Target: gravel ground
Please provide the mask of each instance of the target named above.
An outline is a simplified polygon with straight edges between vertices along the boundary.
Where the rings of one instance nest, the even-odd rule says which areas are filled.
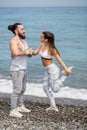
[[[59,112],[57,112],[51,111],[47,113],[45,110],[48,106],[49,108],[49,104],[46,105],[46,104],[37,103],[28,101],[25,101],[25,106],[30,109],[31,109],[31,112],[27,114],[25,113],[23,113],[23,117],[21,119],[17,118],[13,118],[9,116],[10,106],[10,99],[4,97],[0,97],[0,130],[87,130],[87,106],[81,106],[67,105],[57,105]]]

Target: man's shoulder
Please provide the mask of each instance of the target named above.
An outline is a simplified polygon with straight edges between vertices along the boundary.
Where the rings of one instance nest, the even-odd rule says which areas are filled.
[[[14,36],[10,41],[11,44],[16,43],[17,43],[17,40]]]

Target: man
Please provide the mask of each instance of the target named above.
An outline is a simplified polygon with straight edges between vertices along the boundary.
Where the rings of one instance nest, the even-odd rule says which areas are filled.
[[[30,110],[26,108],[25,107],[23,103],[23,95],[26,89],[26,77],[27,61],[27,56],[31,56],[31,49],[28,48],[28,44],[27,43],[24,39],[25,39],[25,32],[23,24],[19,23],[14,23],[16,24],[10,25],[8,26],[8,30],[12,31],[14,33],[14,37],[11,39],[10,44],[11,55],[12,59],[12,63],[10,69],[13,85],[13,93],[11,95],[11,107],[10,116],[15,117],[19,117],[20,119],[23,115],[19,112],[30,112]]]

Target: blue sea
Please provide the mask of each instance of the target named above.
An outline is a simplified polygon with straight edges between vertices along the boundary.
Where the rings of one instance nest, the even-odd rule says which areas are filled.
[[[71,75],[69,76],[65,82],[65,87],[67,86],[70,90],[75,89],[79,91],[80,90],[86,90],[87,92],[87,7],[0,7],[0,86],[3,86],[3,83],[7,90],[8,86],[8,83],[11,79],[9,71],[11,63],[11,55],[9,45],[10,40],[14,35],[7,29],[8,25],[13,24],[17,22],[21,22],[24,25],[26,33],[25,32],[26,37],[26,41],[27,41],[30,48],[35,49],[39,46],[41,33],[44,31],[49,31],[55,34],[55,44],[60,53],[63,60],[67,66],[74,66],[74,68]],[[28,58],[28,67],[27,71],[28,77],[28,83],[29,85],[33,84],[37,88],[39,84],[43,84],[42,83],[44,72],[44,68],[41,62],[40,56],[38,55],[36,56],[31,57],[33,58]],[[62,72],[62,68],[55,58],[53,58],[54,61],[60,68]]]

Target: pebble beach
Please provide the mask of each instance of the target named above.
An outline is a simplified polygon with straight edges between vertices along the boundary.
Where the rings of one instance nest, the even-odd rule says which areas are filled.
[[[26,114],[27,113],[23,113],[23,117],[21,119],[17,118],[14,118],[9,116],[10,106],[10,99],[5,97],[0,97],[0,130],[87,130],[87,106],[83,106],[67,105],[58,105],[57,103],[57,106],[59,110],[59,112],[52,111],[46,112],[45,108],[49,107],[49,104],[40,103],[36,102],[27,101],[26,99],[25,104],[25,105],[29,110],[30,108],[31,112]]]

